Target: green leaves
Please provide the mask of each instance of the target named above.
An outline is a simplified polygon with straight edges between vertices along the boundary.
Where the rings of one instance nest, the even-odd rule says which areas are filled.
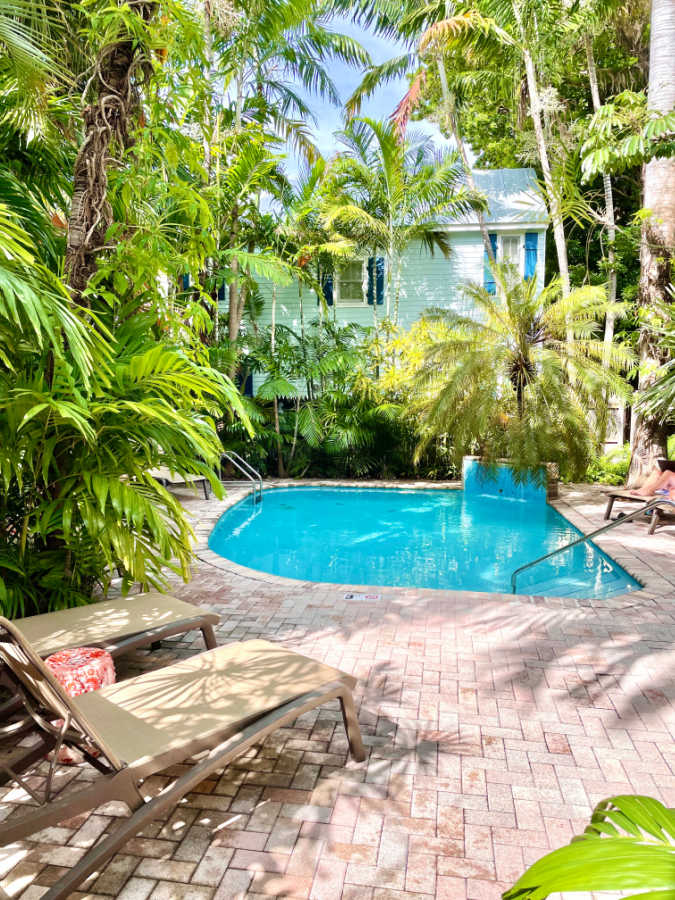
[[[504,900],[541,900],[558,891],[641,891],[633,897],[645,900],[665,900],[675,892],[675,813],[651,797],[623,795],[610,798],[597,806],[583,835],[576,837],[570,845],[556,850],[534,863],[512,888],[503,894]]]
[[[648,111],[645,93],[626,90],[615,96],[612,101],[605,104],[590,118],[585,139],[581,148],[583,177],[587,181],[599,173],[620,173],[633,166],[641,165],[653,158],[672,156],[675,152],[675,111],[660,115]]]
[[[508,265],[496,266],[497,280],[504,288],[492,296],[480,285],[470,284],[464,290],[473,315],[461,315],[445,310],[433,311],[394,344],[398,363],[387,377],[401,389],[412,381],[410,413],[420,417],[424,434],[418,454],[436,437],[452,434],[454,459],[457,464],[464,454],[477,452],[490,462],[506,456],[519,471],[535,470],[542,462],[557,462],[564,476],[581,477],[587,466],[595,440],[588,426],[589,416],[602,419],[608,394],[627,397],[627,386],[621,375],[632,367],[635,358],[628,348],[615,344],[609,355],[600,338],[600,327],[608,308],[602,287],[584,287],[561,299],[559,284],[553,283],[538,295],[535,280],[525,281]]]
[[[4,361],[6,368],[12,368],[18,340],[24,339],[29,346],[32,341],[39,351],[50,351],[60,357],[63,353],[63,339],[67,341],[73,360],[86,378],[91,370],[91,354],[96,339],[81,315],[71,308],[68,294],[60,281],[41,263],[37,250],[22,227],[19,219],[4,204],[0,203],[0,364]]]

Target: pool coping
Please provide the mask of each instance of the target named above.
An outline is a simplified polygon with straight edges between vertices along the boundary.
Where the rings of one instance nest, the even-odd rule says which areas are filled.
[[[553,602],[564,607],[624,608],[675,600],[675,565],[670,576],[657,568],[659,559],[652,560],[648,557],[659,555],[655,547],[635,547],[636,537],[646,537],[635,533],[638,526],[627,523],[624,537],[633,536],[630,546],[619,538],[617,528],[592,542],[643,586],[640,590],[626,592],[604,599],[559,597],[552,595],[539,595],[484,592],[450,588],[423,588],[440,594],[455,593],[494,597],[536,604]],[[252,486],[229,481],[223,485],[227,493],[223,500],[212,498],[207,505],[201,505],[198,522],[193,523],[196,541],[193,549],[198,560],[212,567],[267,584],[285,585],[290,588],[310,584],[316,584],[368,592],[398,589],[409,590],[414,589],[393,585],[348,585],[332,582],[312,582],[275,575],[242,565],[217,554],[208,547],[208,539],[216,523],[225,512],[252,492]],[[612,489],[606,485],[561,485],[559,496],[546,501],[583,534],[600,527],[597,521],[598,513],[604,513],[605,491]],[[293,487],[347,487],[410,490],[463,490],[461,481],[403,481],[308,479],[271,479],[264,482],[265,490]],[[588,509],[574,502],[579,491],[584,495],[583,502],[602,500],[601,508]],[[653,544],[656,534],[646,538]]]

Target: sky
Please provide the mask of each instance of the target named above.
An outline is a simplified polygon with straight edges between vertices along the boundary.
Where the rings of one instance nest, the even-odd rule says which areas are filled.
[[[317,144],[323,156],[330,157],[338,146],[332,134],[342,126],[342,111],[317,97],[304,95],[318,120],[313,129]],[[374,35],[355,23],[345,20],[336,20],[332,28],[356,38],[369,53],[374,63],[381,63],[405,51],[404,46],[390,39]],[[377,118],[384,118],[390,115],[406,92],[408,85],[407,80],[402,77],[379,88],[375,94],[363,104],[361,114]],[[362,71],[339,62],[330,62],[328,69],[342,100],[346,101],[361,81]],[[433,135],[440,147],[446,143],[436,124],[427,121],[414,123],[415,131]]]

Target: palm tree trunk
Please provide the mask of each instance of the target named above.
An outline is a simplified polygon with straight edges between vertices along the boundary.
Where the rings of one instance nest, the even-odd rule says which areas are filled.
[[[274,426],[277,437],[277,462],[278,476],[281,478],[285,477],[285,472],[281,446],[281,438],[278,399],[275,395],[273,399],[273,408]],[[276,314],[277,286],[273,283],[272,292],[271,325],[270,338],[270,351],[273,363],[274,363],[276,328]]]
[[[107,172],[116,155],[120,156],[130,146],[132,118],[138,102],[133,83],[134,76],[149,71],[149,62],[145,60],[143,44],[130,32],[128,38],[106,45],[99,54],[91,80],[95,99],[83,111],[85,135],[74,165],[72,205],[69,218],[65,268],[73,299],[80,304],[89,305],[83,294],[90,278],[96,270],[97,258],[105,243],[105,235],[113,220],[113,213],[107,197]],[[129,0],[129,8],[146,24],[158,8],[156,3],[142,0]]]
[[[655,368],[663,361],[656,340],[648,326],[656,304],[666,299],[668,286],[672,279],[672,262],[675,243],[675,157],[654,159],[645,165],[643,172],[643,207],[650,211],[650,216],[642,222],[639,300],[646,324],[640,335],[639,344],[641,367],[638,389],[643,390],[653,383]],[[675,0],[652,0],[651,13],[649,83],[648,90],[648,110],[664,115],[675,107]],[[637,483],[653,470],[656,459],[667,454],[666,429],[661,423],[639,416],[633,432],[631,465],[629,475],[630,483]]]
[[[543,175],[552,222],[563,296],[567,296],[571,291],[567,252],[563,221],[560,205],[553,179],[542,119],[542,109],[537,77],[534,62],[528,47],[528,38],[524,26],[518,0],[513,0],[514,15],[518,26],[530,100],[530,112],[533,123],[537,148]]]
[[[394,299],[394,323],[398,326],[400,301],[401,277],[401,268],[402,264],[401,259],[401,255],[397,253],[396,258],[395,296]]]
[[[610,174],[602,173],[605,204],[605,224],[608,242],[607,258],[608,262],[608,280],[607,295],[609,303],[615,303],[617,294],[617,279],[615,246],[616,230],[612,184]],[[598,111],[601,105],[593,47],[592,39],[590,34],[586,34],[584,39],[590,88],[594,112]],[[606,365],[613,340],[615,317],[611,313],[607,315],[605,323],[604,342],[606,350]]]
[[[388,250],[387,280],[386,299],[386,313],[387,319],[391,319],[391,274],[394,263],[395,252],[393,240],[390,240]],[[374,270],[373,275],[374,282],[373,287],[373,301],[375,306],[377,301],[376,292],[376,273]],[[393,226],[391,222],[389,224],[390,235],[392,234]]]
[[[462,160],[468,186],[475,193],[477,190],[465,144],[458,125],[454,101],[448,86],[445,65],[440,54],[437,58],[437,63],[443,101],[447,124]],[[490,263],[494,263],[495,259],[484,215],[482,210],[478,210],[477,214],[479,227],[486,254]]]

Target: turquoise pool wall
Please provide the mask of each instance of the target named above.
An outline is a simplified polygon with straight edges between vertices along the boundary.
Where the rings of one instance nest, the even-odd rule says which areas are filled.
[[[509,465],[500,465],[489,467],[482,463],[477,458],[465,457],[463,461],[463,488],[467,496],[481,496],[497,498],[522,500],[530,502],[545,503],[547,495],[546,480],[546,470],[542,466],[541,473],[541,479],[531,475],[518,483]]]

